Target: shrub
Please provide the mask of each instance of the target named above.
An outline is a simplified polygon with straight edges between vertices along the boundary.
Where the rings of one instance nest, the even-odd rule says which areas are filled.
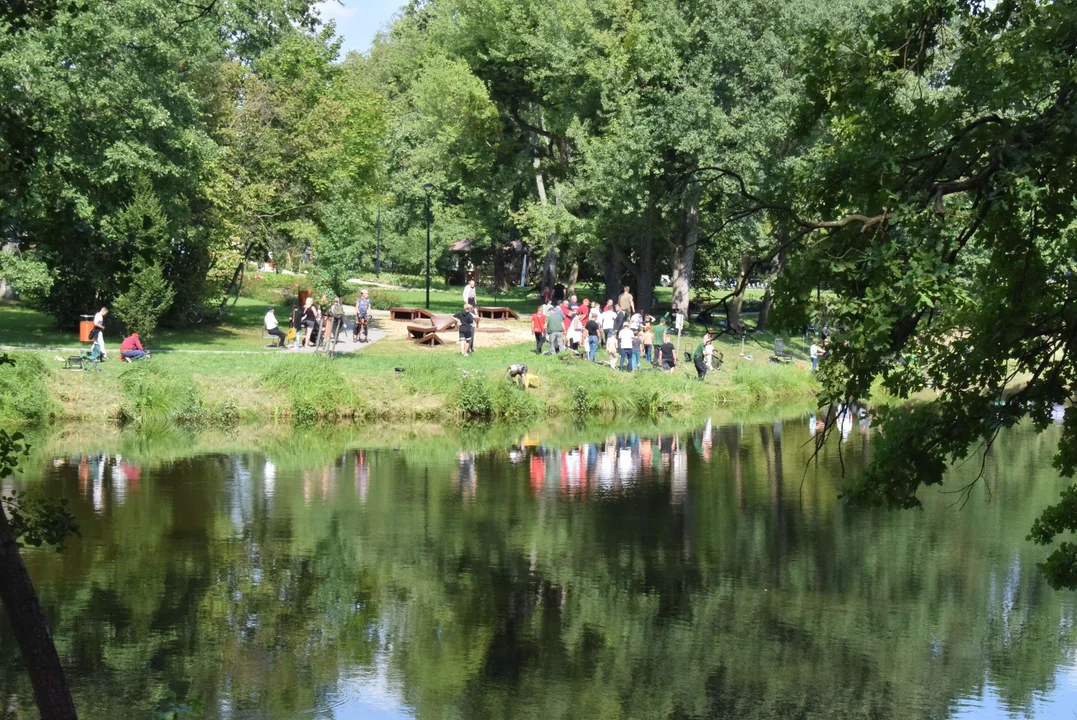
[[[362,414],[362,407],[355,390],[328,358],[322,357],[305,356],[284,358],[262,375],[262,386],[273,392],[283,392],[287,406],[285,414],[292,417],[301,424],[325,420],[352,419]]]
[[[17,353],[10,356],[0,355],[0,387],[0,421],[11,422],[43,423],[48,421],[54,414],[55,408],[46,389],[45,380],[50,370],[39,356],[26,353]]]
[[[145,264],[134,273],[128,290],[115,299],[112,310],[129,333],[138,333],[143,341],[149,341],[161,318],[171,307],[175,294],[172,284],[166,280],[159,265],[155,264]]]
[[[388,310],[393,307],[401,307],[403,304],[402,296],[398,293],[383,289],[374,288],[370,290],[369,297],[372,308],[379,310]]]
[[[485,418],[490,416],[492,412],[492,403],[489,382],[483,373],[463,371],[457,390],[456,406],[461,414],[468,418]]]
[[[120,378],[120,387],[123,398],[119,410],[120,422],[144,430],[158,430],[165,429],[174,422],[195,423],[200,421],[202,414],[202,400],[192,377],[166,369],[150,361],[142,361],[132,364],[123,371]]]
[[[30,253],[17,254],[12,252],[0,251],[0,277],[7,281],[22,301],[28,305],[37,307],[49,293],[53,283],[53,277],[44,261],[38,259]]]
[[[513,382],[502,380],[491,384],[490,392],[491,414],[498,419],[516,422],[535,419],[543,415],[543,409],[539,401],[532,393],[522,390]]]

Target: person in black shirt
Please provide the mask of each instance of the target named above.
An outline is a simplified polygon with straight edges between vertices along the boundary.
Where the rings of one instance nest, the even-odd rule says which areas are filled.
[[[555,305],[559,304],[565,300],[566,287],[561,282],[557,282],[553,287],[552,301]]]
[[[304,329],[304,338],[301,346],[305,347],[311,343],[311,336],[317,324],[317,315],[313,303],[313,298],[307,297],[304,308],[302,312],[302,325]]]
[[[467,356],[470,344],[472,340],[474,331],[474,316],[472,315],[470,306],[465,306],[463,310],[453,315],[459,322],[459,339],[461,354]]]
[[[661,365],[663,370],[668,373],[672,373],[676,366],[675,348],[673,344],[667,340],[660,348]]]
[[[585,325],[585,329],[587,334],[586,342],[588,359],[593,362],[595,358],[599,342],[600,326],[596,319],[592,318],[587,321]]]

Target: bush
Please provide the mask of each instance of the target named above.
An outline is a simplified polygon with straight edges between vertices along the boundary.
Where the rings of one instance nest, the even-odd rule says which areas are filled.
[[[518,385],[507,380],[503,379],[491,384],[489,391],[491,408],[491,414],[497,419],[515,422],[530,420],[541,417],[544,413],[544,409],[536,397],[531,393],[520,389]]]
[[[113,303],[113,311],[128,333],[138,333],[144,342],[148,342],[156,328],[160,319],[171,307],[175,294],[173,287],[165,278],[159,265],[155,264],[145,264],[134,273],[128,290],[119,296]]]
[[[42,359],[36,355],[24,353],[19,353],[9,356],[0,354],[0,421],[9,422],[44,423],[51,419],[55,411],[55,407],[46,388],[45,381],[50,371]]]
[[[481,373],[464,371],[460,379],[457,391],[456,406],[461,414],[468,418],[486,418],[492,415],[492,403],[489,383],[485,375]]]
[[[0,251],[0,277],[7,281],[22,301],[28,305],[37,307],[47,296],[53,284],[53,277],[44,261],[39,260],[29,253],[22,254]]]
[[[363,414],[362,405],[355,390],[328,358],[305,356],[284,358],[264,373],[261,380],[264,387],[272,392],[284,394],[286,401],[285,415],[292,417],[299,423],[312,423],[317,421],[353,419]]]
[[[120,378],[120,387],[123,398],[119,410],[120,421],[126,425],[131,425],[141,430],[163,430],[174,422],[195,424],[201,421],[203,404],[193,377],[164,369],[148,359],[132,364],[123,371]]]
[[[369,297],[372,308],[379,310],[388,310],[393,307],[401,307],[403,304],[402,296],[396,292],[375,288],[370,290]]]

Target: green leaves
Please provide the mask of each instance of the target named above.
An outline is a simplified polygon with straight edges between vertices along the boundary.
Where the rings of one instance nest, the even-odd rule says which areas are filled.
[[[65,541],[72,534],[78,534],[78,526],[66,499],[40,498],[17,490],[8,495],[0,497],[0,501],[12,527],[13,535],[26,544],[38,547],[44,544],[54,546],[58,552],[63,550]],[[29,446],[21,433],[8,434],[6,430],[0,430],[0,479],[8,478],[18,470],[19,459],[29,456]]]

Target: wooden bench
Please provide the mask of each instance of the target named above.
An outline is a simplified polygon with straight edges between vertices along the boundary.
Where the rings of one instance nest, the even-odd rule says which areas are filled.
[[[432,315],[428,320],[430,324],[412,324],[407,326],[408,337],[419,344],[431,346],[445,344],[441,338],[437,337],[437,333],[450,331],[457,328],[460,320],[450,315]]]
[[[398,321],[413,321],[422,318],[430,319],[434,317],[433,313],[422,308],[412,308],[396,307],[389,310],[391,320]]]
[[[519,320],[519,316],[517,312],[507,307],[479,307],[475,309],[481,319],[500,320],[506,320],[510,319]]]

